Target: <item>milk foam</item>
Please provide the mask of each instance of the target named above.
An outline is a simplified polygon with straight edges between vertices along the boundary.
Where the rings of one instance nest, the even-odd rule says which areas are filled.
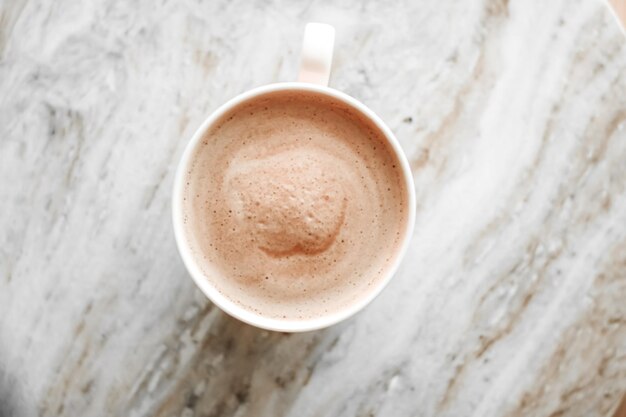
[[[273,318],[306,319],[333,313],[345,308],[368,292],[383,276],[397,255],[407,221],[407,192],[398,160],[379,129],[364,117],[337,100],[313,93],[297,92],[274,92],[245,102],[229,112],[206,134],[194,153],[184,192],[183,210],[189,243],[207,279],[225,296],[248,309]]]

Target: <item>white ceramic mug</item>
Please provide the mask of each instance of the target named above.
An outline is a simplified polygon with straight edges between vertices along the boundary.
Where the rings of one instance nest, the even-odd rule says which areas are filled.
[[[288,332],[296,332],[314,330],[330,326],[351,316],[360,310],[376,297],[388,283],[397,269],[406,250],[414,227],[415,215],[415,193],[412,175],[408,162],[397,140],[391,131],[377,115],[357,100],[327,86],[330,74],[334,39],[334,27],[325,24],[310,23],[306,26],[301,58],[300,72],[297,82],[277,83],[255,88],[232,99],[220,107],[209,116],[195,133],[187,146],[178,167],[175,178],[173,196],[173,223],[177,245],[182,258],[191,276],[197,285],[211,301],[228,314],[247,323],[264,329]],[[286,90],[293,91],[303,91],[320,93],[340,100],[371,120],[384,134],[400,162],[408,195],[408,219],[401,244],[395,260],[384,277],[362,294],[362,297],[343,310],[319,317],[300,320],[283,320],[262,316],[235,303],[219,292],[202,272],[188,245],[183,224],[182,204],[185,175],[193,153],[203,136],[222,115],[243,102],[267,93]]]

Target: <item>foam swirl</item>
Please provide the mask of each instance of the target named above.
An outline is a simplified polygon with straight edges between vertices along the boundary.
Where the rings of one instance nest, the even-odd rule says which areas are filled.
[[[326,250],[336,239],[344,220],[347,198],[344,189],[345,182],[336,168],[343,162],[330,155],[311,146],[304,146],[300,148],[287,150],[260,159],[248,160],[233,159],[226,174],[225,194],[224,198],[238,215],[236,221],[262,251],[273,257],[283,257],[301,253],[311,255],[318,254]]]

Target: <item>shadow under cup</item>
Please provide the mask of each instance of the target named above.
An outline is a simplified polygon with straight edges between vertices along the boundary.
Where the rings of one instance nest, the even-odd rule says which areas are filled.
[[[330,88],[300,83],[283,83],[257,88],[232,99],[211,115],[194,135],[184,154],[176,175],[173,199],[173,216],[176,239],[183,260],[195,282],[208,297],[228,314],[257,327],[281,331],[306,331],[328,326],[347,318],[368,304],[388,283],[406,250],[414,223],[415,196],[409,165],[393,134],[375,114],[353,98]]]

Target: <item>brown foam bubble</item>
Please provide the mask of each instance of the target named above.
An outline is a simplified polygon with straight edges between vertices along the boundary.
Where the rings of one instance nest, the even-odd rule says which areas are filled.
[[[321,153],[314,147],[305,145],[300,148],[285,150],[274,155],[252,161],[247,161],[230,167],[226,183],[227,191],[225,199],[229,206],[236,214],[238,223],[262,251],[274,257],[288,256],[300,253],[313,254],[325,251],[334,241],[344,220],[346,205],[346,196],[340,176],[334,174],[333,157],[325,153]]]
[[[339,311],[361,297],[381,278],[396,256],[407,222],[407,193],[398,160],[379,129],[359,113],[335,99],[309,92],[274,92],[244,102],[224,115],[205,135],[193,155],[184,191],[183,212],[188,220],[185,224],[190,246],[208,280],[229,299],[263,315],[276,318],[305,319]]]

